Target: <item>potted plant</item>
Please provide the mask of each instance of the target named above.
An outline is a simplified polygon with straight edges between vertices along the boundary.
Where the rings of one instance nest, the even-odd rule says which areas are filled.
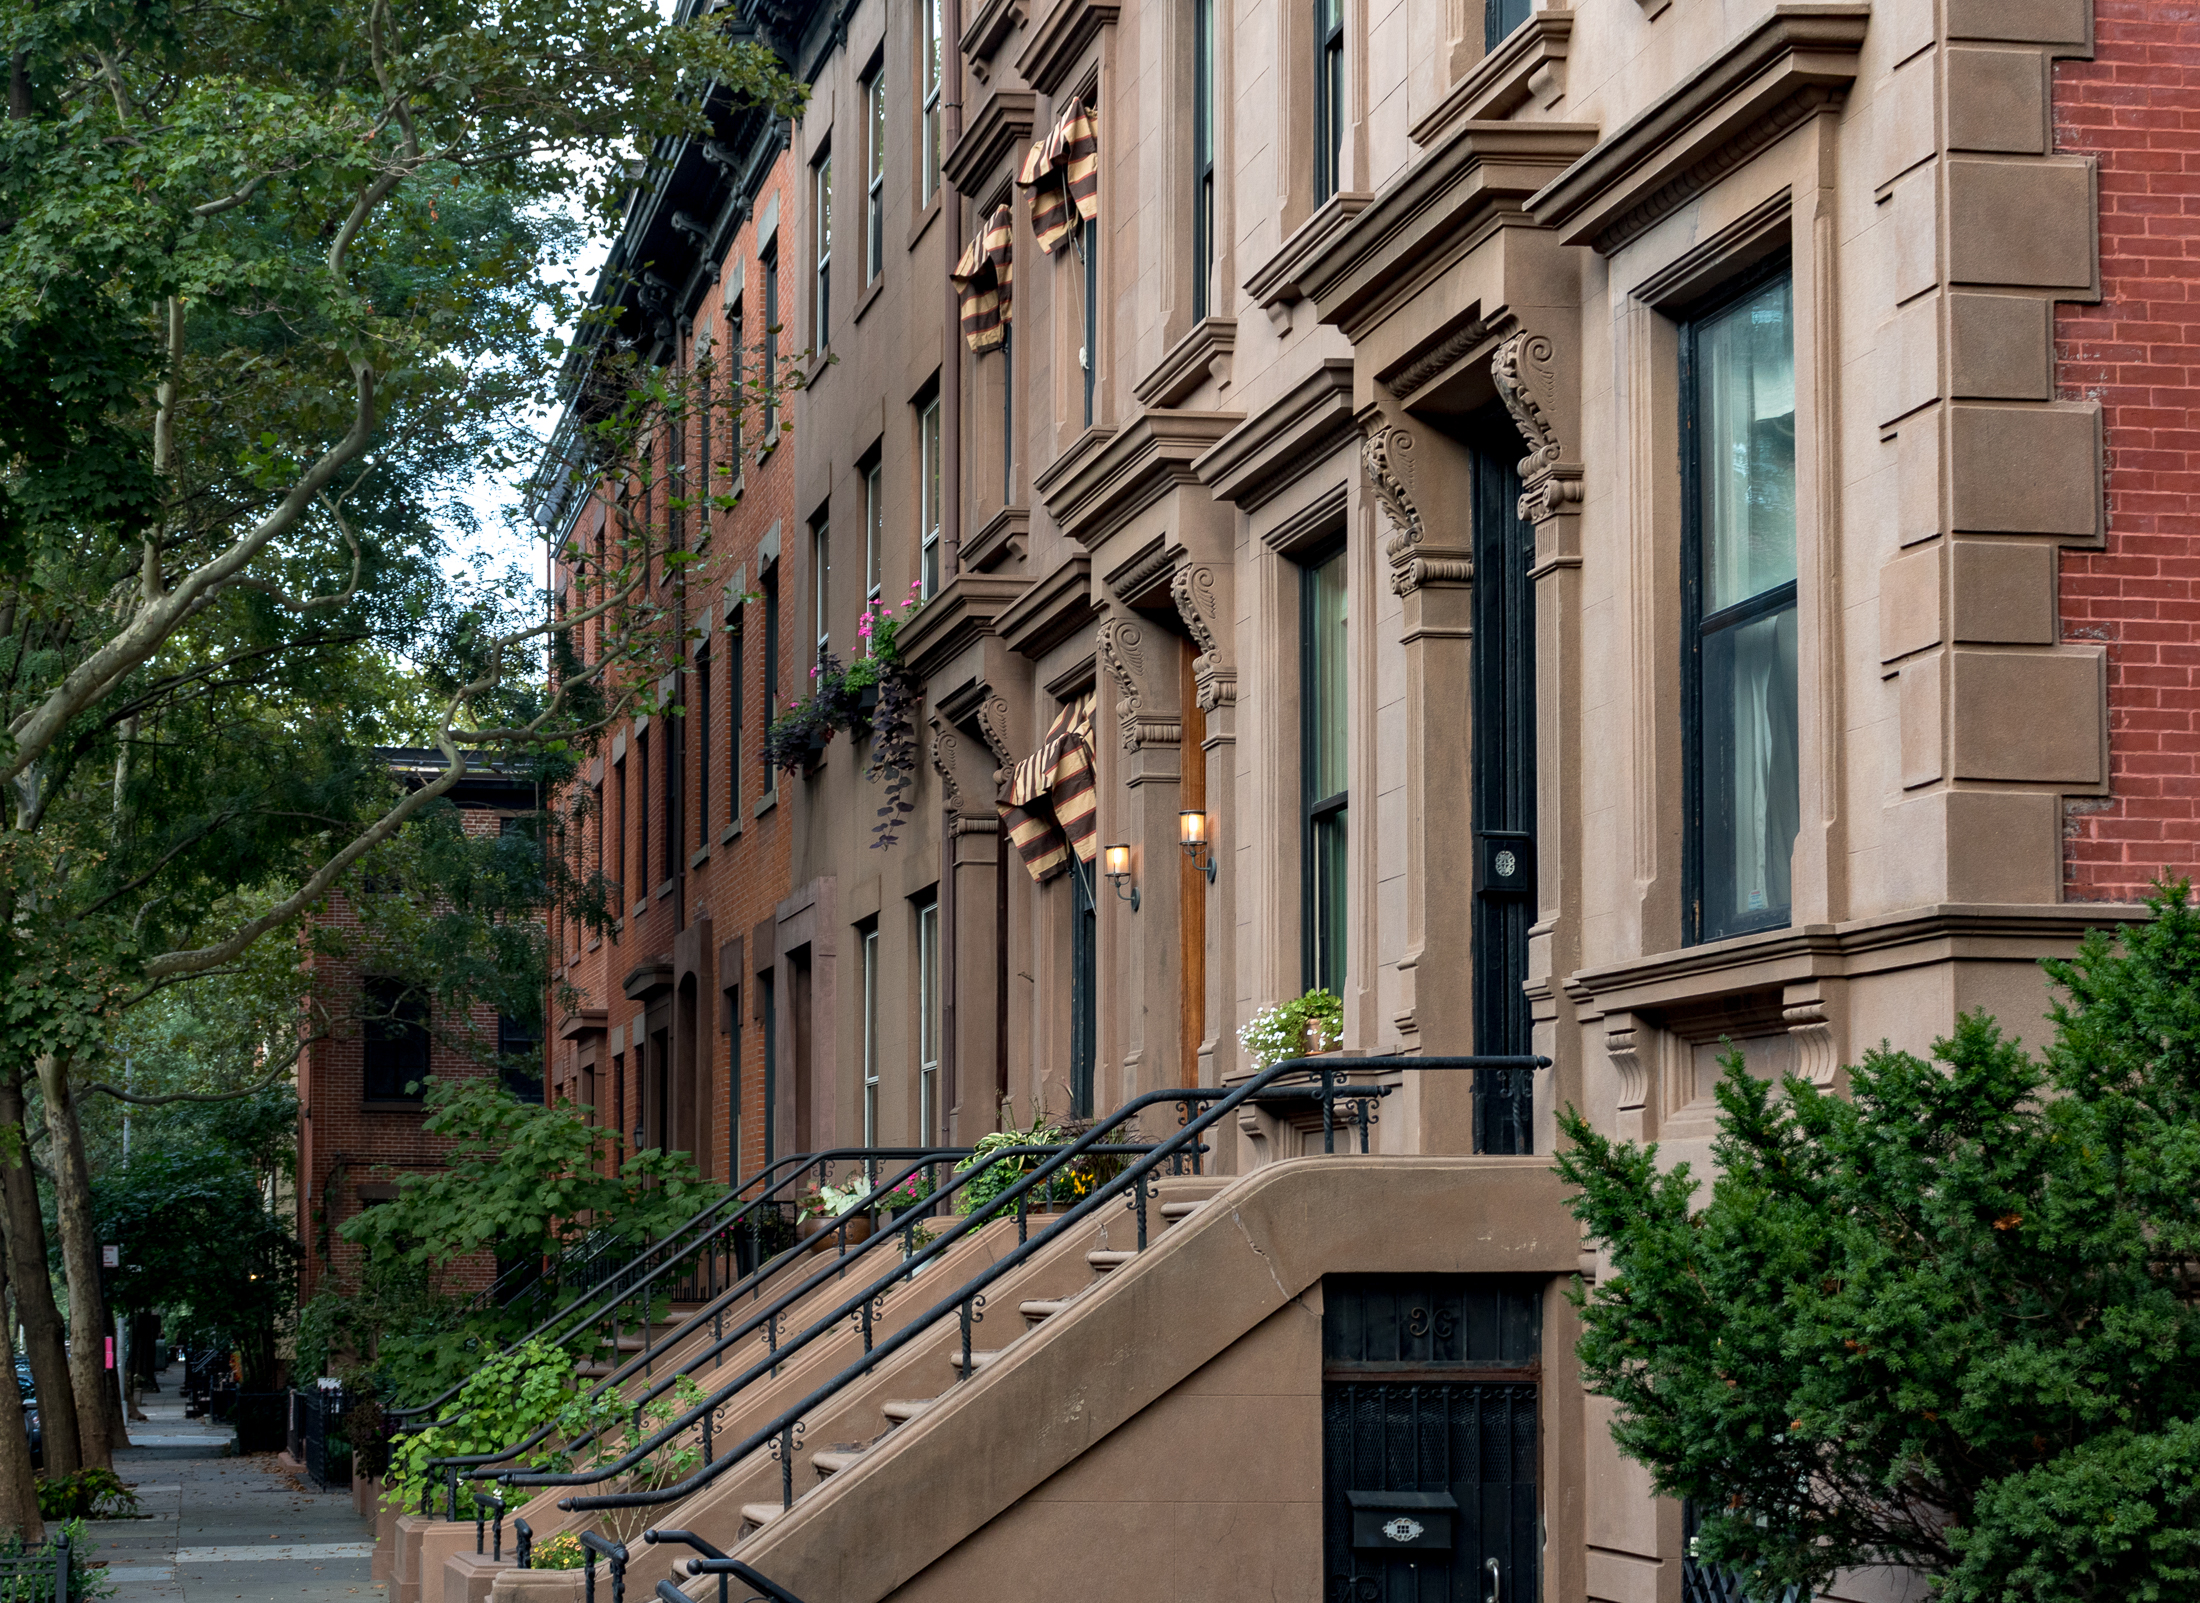
[[[859,1176],[840,1185],[820,1184],[804,1195],[799,1202],[800,1226],[810,1251],[817,1254],[838,1250],[843,1240],[851,1247],[869,1238],[872,1232],[872,1222],[865,1204],[871,1193],[870,1184]]]
[[[1042,1112],[1029,1129],[1006,1128],[982,1137],[973,1148],[971,1156],[958,1167],[958,1173],[972,1172],[972,1177],[956,1194],[955,1209],[960,1215],[974,1213],[1051,1159],[1047,1154],[1027,1154],[990,1161],[996,1153],[1019,1146],[1062,1145],[1069,1138],[1064,1130],[1048,1122]],[[1062,1211],[1073,1199],[1068,1171],[1064,1169],[1024,1195],[1025,1214],[1049,1214]]]
[[[1264,1069],[1287,1059],[1316,1056],[1338,1049],[1342,1042],[1343,1016],[1341,1000],[1328,990],[1316,987],[1294,1000],[1260,1009],[1239,1032],[1239,1040],[1256,1069]]]

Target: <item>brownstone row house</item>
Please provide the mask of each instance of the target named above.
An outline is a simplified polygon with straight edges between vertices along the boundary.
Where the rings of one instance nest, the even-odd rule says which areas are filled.
[[[730,9],[813,85],[804,115],[670,152],[634,197],[613,271],[638,277],[621,335],[673,366],[712,341],[802,353],[791,437],[751,422],[735,445],[744,496],[685,583],[693,640],[684,719],[638,720],[602,744],[585,782],[625,889],[616,939],[559,933],[582,1006],[553,1022],[555,1083],[726,1177],[827,1145],[968,1142],[1001,1118],[1105,1112],[1136,1093],[1246,1074],[1236,1033],[1256,1009],[1321,984],[1341,994],[1353,1054],[1541,1053],[1526,1097],[1393,1070],[1373,1168],[1296,1167],[1332,1244],[1258,1321],[1200,1305],[1198,1375],[1142,1391],[1135,1356],[1082,1398],[1080,1447],[981,1439],[977,1403],[913,1436],[987,1458],[988,1475],[933,1485],[915,1519],[866,1498],[886,1463],[751,1535],[742,1553],[809,1598],[1022,1596],[1000,1579],[1071,1568],[1096,1595],[1372,1597],[1341,1546],[1322,1342],[1381,1288],[1341,1278],[1376,1268],[1526,1308],[1529,1431],[1490,1481],[1528,1523],[1431,1559],[1506,1597],[1673,1603],[1684,1517],[1618,1456],[1569,1359],[1568,1278],[1598,1272],[1556,1207],[1546,1165],[1559,1106],[1702,1161],[1718,1042],[1826,1085],[1878,1040],[1918,1049],[1981,1006],[2037,1038],[2043,957],[2127,913],[2154,870],[2192,866],[2196,777],[2191,282],[2200,25],[2159,0],[1577,0],[739,1]],[[868,602],[923,598],[898,641],[920,685],[924,765],[900,842],[879,850],[867,746],[839,736],[807,775],[764,774],[756,742],[823,652],[849,659]],[[1063,741],[1090,753],[1095,873],[1004,833],[1043,805]],[[1305,1154],[1301,1125],[1250,1116],[1219,1157],[1241,1174]],[[1386,1194],[1413,1208],[1437,1163],[1462,1226],[1397,1242]],[[546,498],[544,518],[568,553],[596,538],[615,487]]]

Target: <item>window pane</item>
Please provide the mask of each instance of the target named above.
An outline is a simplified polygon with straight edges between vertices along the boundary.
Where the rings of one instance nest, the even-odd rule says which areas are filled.
[[[1797,614],[1792,604],[1768,616],[1710,633],[1703,642],[1704,936],[1710,940],[1751,928],[1777,926],[1789,922],[1791,858],[1799,821],[1797,718]]]
[[[1345,739],[1346,715],[1346,554],[1340,553],[1306,572],[1308,629],[1306,694],[1310,698],[1305,780],[1310,801],[1333,797],[1347,790]]]
[[[1795,579],[1795,383],[1791,281],[1784,277],[1696,330],[1696,414],[1700,443],[1703,612],[1706,617]]]
[[[1342,995],[1345,982],[1347,941],[1345,915],[1347,879],[1348,809],[1340,808],[1317,819],[1313,827],[1311,924],[1313,932],[1313,984]]]

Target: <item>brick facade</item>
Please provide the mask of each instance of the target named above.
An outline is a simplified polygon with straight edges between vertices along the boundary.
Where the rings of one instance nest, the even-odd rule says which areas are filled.
[[[551,1085],[557,1100],[596,1105],[599,1120],[625,1133],[620,1154],[632,1151],[631,1131],[643,1126],[648,1147],[660,1140],[645,1107],[636,1049],[664,999],[629,994],[628,978],[651,964],[673,965],[683,934],[701,958],[676,981],[699,986],[692,1047],[679,1048],[675,1074],[691,1074],[709,1109],[698,1141],[673,1132],[675,1148],[709,1147],[692,1155],[705,1174],[727,1180],[729,1136],[739,1086],[739,1173],[749,1174],[764,1162],[764,1050],[755,989],[757,971],[773,965],[751,951],[758,929],[768,935],[789,880],[790,826],[786,807],[762,804],[766,777],[760,754],[771,711],[764,700],[766,646],[761,602],[749,602],[734,635],[734,599],[758,594],[798,529],[791,444],[758,452],[760,421],[744,414],[740,503],[729,512],[714,512],[704,560],[686,572],[689,653],[707,649],[712,717],[690,719],[686,729],[682,839],[673,863],[661,862],[669,797],[653,730],[646,820],[636,808],[621,851],[614,794],[616,765],[649,722],[629,720],[599,740],[588,763],[589,784],[602,786],[605,872],[616,879],[640,829],[649,830],[652,885],[623,887],[624,917],[606,940],[558,914],[553,941],[571,1008],[553,1007]],[[723,357],[730,305],[742,300],[747,361],[753,362],[764,319],[759,224],[776,225],[776,238],[797,238],[798,197],[782,154],[765,176],[720,268],[719,290],[680,337],[683,366],[706,334]],[[780,596],[779,686],[782,703],[799,691],[804,597],[790,584]],[[727,741],[731,651],[739,652],[743,690],[739,771],[729,772]],[[727,433],[722,420],[711,448],[713,491],[726,491]],[[567,537],[592,538],[597,501],[583,501]],[[697,818],[701,762],[709,763],[707,818]],[[700,708],[700,691],[691,678],[680,694],[690,709]],[[800,397],[784,396],[781,414],[791,423]],[[700,462],[700,437],[691,433],[687,461]],[[740,970],[719,968],[739,942]],[[593,824],[573,846],[593,853]],[[781,293],[791,301],[797,274],[791,268]],[[789,354],[796,341],[782,333],[779,348]],[[781,379],[797,369],[783,353]],[[737,1046],[740,1072],[728,1072]]]
[[[363,1253],[340,1235],[341,1225],[375,1202],[388,1199],[405,1176],[439,1170],[454,1143],[423,1128],[424,1114],[417,1105],[366,1100],[361,1014],[364,967],[355,959],[318,954],[310,955],[312,1027],[327,1034],[302,1050],[296,1074],[300,1113],[299,1160],[305,1222],[299,1293],[301,1303],[325,1288],[355,1285]],[[446,1079],[482,1077],[492,1071],[451,1043],[469,1038],[495,1046],[499,1023],[494,1009],[476,1005],[462,1022],[431,1016],[431,1074]],[[442,1290],[465,1292],[485,1287],[495,1275],[494,1261],[486,1254],[464,1258],[443,1275]],[[514,809],[487,806],[488,796],[461,797],[464,826],[470,836],[494,834]],[[315,919],[316,928],[342,936],[360,933],[360,916],[349,899],[336,895]]]
[[[2200,14],[2156,0],[2098,0],[2095,59],[2059,63],[2054,93],[2057,146],[2099,161],[2102,301],[2097,305],[2063,304],[2057,310],[2058,386],[2064,399],[2098,399],[2104,414],[2108,513],[2106,549],[2063,554],[2060,590],[2064,637],[2108,643],[2111,794],[2104,800],[2071,802],[2066,825],[2065,886],[2071,900],[2134,900],[2161,869],[2190,874],[2200,836],[2200,587],[2200,517],[2191,500],[2200,484],[2200,326],[2191,289],[2200,240]]]

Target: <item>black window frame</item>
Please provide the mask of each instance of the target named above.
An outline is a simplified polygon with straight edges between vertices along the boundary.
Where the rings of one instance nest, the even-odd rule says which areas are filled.
[[[1327,203],[1341,188],[1341,157],[1345,116],[1345,0],[1313,0],[1315,55],[1315,204]]]
[[[697,650],[693,664],[695,695],[692,723],[699,734],[696,770],[696,813],[697,831],[694,847],[699,850],[709,847],[711,826],[710,762],[713,691],[713,654],[707,639]]]
[[[1525,25],[1532,13],[1532,0],[1484,0],[1485,20],[1485,50],[1493,50],[1520,27]]]
[[[634,802],[637,812],[635,838],[637,878],[632,899],[638,902],[648,897],[651,885],[650,750],[649,730],[637,729],[633,737],[633,775],[635,782]]]
[[[1329,796],[1315,796],[1313,756],[1318,738],[1316,697],[1312,694],[1315,677],[1316,572],[1332,561],[1346,556],[1348,541],[1340,535],[1299,555],[1299,665],[1302,874],[1300,897],[1303,988],[1324,987],[1342,998],[1348,973],[1349,929],[1344,932],[1347,950],[1336,952],[1333,966],[1325,961],[1319,912],[1330,904],[1320,896],[1319,827],[1345,812],[1348,842],[1351,785]],[[1349,878],[1341,901],[1349,907]]]
[[[764,724],[766,731],[779,712],[780,677],[779,673],[780,633],[778,569],[776,563],[759,578],[764,610],[763,674]],[[777,783],[776,770],[769,761],[768,743],[759,742],[759,754],[763,767],[763,794],[775,793]]]
[[[543,1038],[539,1024],[499,1012],[497,1020],[498,1079],[504,1088],[522,1101],[540,1106],[547,1104],[545,1067],[541,1058]],[[512,1060],[523,1057],[533,1058],[536,1068],[531,1074],[520,1069]]]
[[[745,696],[746,602],[733,608],[725,629],[728,682],[726,702],[728,791],[727,806],[729,826],[737,826],[741,820],[742,796],[740,778],[744,730]]]
[[[1193,210],[1194,266],[1192,313],[1195,322],[1209,316],[1215,258],[1216,28],[1217,0],[1193,0],[1194,68],[1193,120]]]
[[[1083,297],[1082,322],[1082,411],[1084,428],[1094,426],[1096,418],[1097,345],[1099,328],[1098,309],[1099,290],[1097,255],[1098,236],[1097,219],[1087,219],[1077,229]]]
[[[419,1104],[423,1099],[426,1079],[432,1071],[431,1013],[427,997],[415,985],[393,976],[366,976],[361,983],[361,1035],[362,1101],[369,1104]]]
[[[776,383],[780,326],[779,299],[779,264],[778,241],[776,235],[760,254],[760,267],[763,279],[764,317],[760,354],[764,392],[762,421],[765,447],[769,447],[778,425],[778,411],[776,403]]]
[[[1798,607],[1799,587],[1793,579],[1706,616],[1703,611],[1704,500],[1699,429],[1698,336],[1705,325],[1784,278],[1793,279],[1793,257],[1784,249],[1755,264],[1680,311],[1678,371],[1682,502],[1681,582],[1682,590],[1683,882],[1683,945],[1693,946],[1793,926],[1793,901],[1780,908],[1767,908],[1761,916],[1718,926],[1708,917],[1705,765],[1708,757],[1704,710],[1704,645],[1713,637]]]

